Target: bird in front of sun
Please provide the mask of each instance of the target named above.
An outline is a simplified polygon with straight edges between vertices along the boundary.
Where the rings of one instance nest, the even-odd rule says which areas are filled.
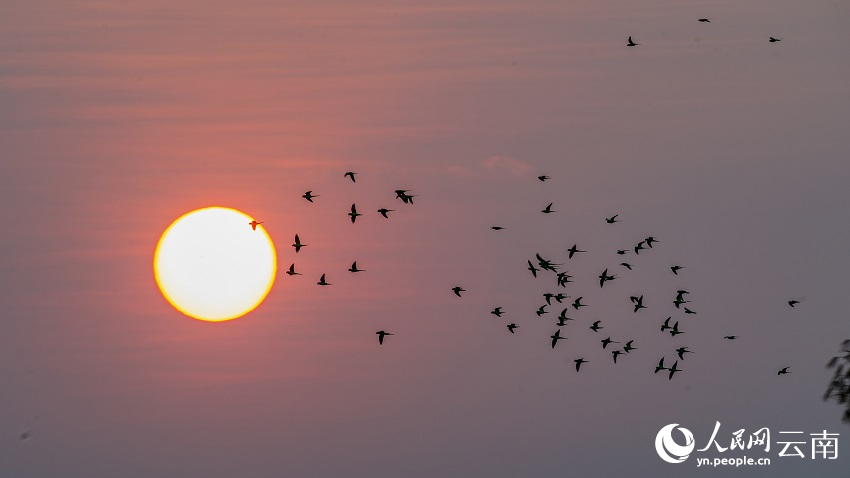
[[[257,226],[261,224],[263,224],[263,222],[259,222],[255,220],[252,220],[249,224],[252,228],[252,230],[256,230]]]

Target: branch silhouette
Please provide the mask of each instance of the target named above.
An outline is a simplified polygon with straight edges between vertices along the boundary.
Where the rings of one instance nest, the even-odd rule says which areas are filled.
[[[832,357],[825,367],[836,370],[827,388],[822,400],[827,401],[833,400],[838,404],[846,407],[842,416],[842,421],[850,425],[850,338],[842,342],[839,351],[839,356]]]

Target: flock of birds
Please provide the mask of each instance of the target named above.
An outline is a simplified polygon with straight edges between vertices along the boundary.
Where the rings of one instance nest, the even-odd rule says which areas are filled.
[[[627,47],[632,47],[642,45],[633,41],[632,36],[629,36],[627,42]],[[771,36],[767,39],[771,43],[779,42],[782,41],[782,38],[778,38]],[[701,23],[711,23],[711,19],[707,18],[699,18],[697,21]]]
[[[550,337],[553,350],[559,342],[568,338],[560,333],[568,322],[576,320],[570,314],[570,307],[574,313],[589,304],[583,303],[584,296],[575,297],[571,302],[564,303],[570,296],[563,292],[554,293],[549,292],[542,294],[545,301],[535,312],[538,317],[548,314],[547,308],[556,303],[565,305],[556,318],[557,328]],[[527,268],[534,280],[546,273],[553,274],[558,287],[567,288],[574,277],[561,268],[564,264],[543,257],[536,252],[534,260],[527,260]],[[677,347],[673,357],[677,357],[671,366],[665,366],[666,356],[661,357],[653,372],[667,371],[668,380],[683,369],[679,368],[679,361],[684,361],[686,354],[695,353],[686,346]],[[628,355],[638,348],[634,345],[635,339],[626,340],[622,348],[614,347],[608,349],[609,345],[622,343],[609,336],[600,340],[602,350],[610,350],[613,362],[617,365],[618,357]],[[652,250],[660,241],[653,236],[648,236],[629,248],[615,250],[618,257],[633,253],[636,257],[643,251]],[[671,302],[677,311],[687,316],[698,314],[686,305],[690,303],[688,290],[677,289]],[[680,327],[680,320],[674,320],[671,314],[660,324],[660,331],[669,333],[673,338],[685,332]],[[599,287],[604,289],[606,284],[618,279],[618,275],[610,272],[606,267],[598,276]],[[629,297],[635,314],[648,307],[644,304],[644,295],[633,295]],[[413,204],[415,195],[409,194],[409,190],[397,189],[394,196],[405,204]],[[574,244],[565,250],[567,261],[571,260],[578,255],[588,252]],[[352,204],[348,215],[353,225],[363,214],[357,211],[356,204]],[[297,254],[306,245],[296,233],[292,246]],[[395,334],[382,330],[375,332],[379,345],[383,345],[385,338]],[[601,320],[596,320],[588,328],[594,333],[599,333],[604,327]],[[576,373],[580,371],[583,365],[590,362],[583,357],[574,359]],[[302,275],[293,262],[285,273],[290,276]],[[501,305],[489,311],[491,315],[501,318],[505,312]],[[455,296],[462,298],[466,288],[455,286],[450,289]],[[310,203],[319,196],[311,190],[301,196]],[[611,225],[621,222],[618,214],[605,218],[605,223]],[[670,272],[677,277],[684,266],[676,264],[669,267]],[[364,272],[354,261],[347,270],[352,273]],[[381,208],[376,211],[385,219],[393,209]],[[512,322],[505,326],[512,335],[520,326]],[[356,183],[356,172],[348,171],[343,176]],[[323,273],[316,285],[331,286]],[[540,211],[544,214],[553,214],[553,202]],[[623,261],[618,265],[629,271],[634,270],[631,263]],[[786,302],[792,309],[801,302],[797,298]],[[254,231],[262,222],[252,220],[249,224]],[[500,225],[494,225],[489,228],[499,232],[507,228]],[[782,375],[790,373],[789,367],[784,367],[776,373]],[[549,181],[550,177],[545,174],[537,177],[540,182]],[[738,340],[738,335],[725,335],[724,340]]]

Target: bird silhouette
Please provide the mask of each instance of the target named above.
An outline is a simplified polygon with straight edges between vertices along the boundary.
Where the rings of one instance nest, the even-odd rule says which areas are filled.
[[[400,199],[406,204],[413,204],[413,199],[416,195],[408,195],[407,192],[408,190],[397,189],[399,190],[395,190],[396,196],[396,197]]]
[[[462,287],[456,286],[451,289],[458,297],[461,297],[461,292],[465,292],[465,288],[464,290]]]
[[[365,270],[359,269],[357,267],[357,263],[358,262],[354,261],[348,271],[354,273],[358,272],[362,272]]]
[[[588,251],[580,250],[577,248],[577,244],[574,244],[573,246],[568,249],[569,255],[568,253],[568,258],[570,259],[577,253],[583,253]]]
[[[639,251],[644,249],[643,245],[645,241],[641,241],[636,245],[634,249],[635,253],[639,255]]]
[[[624,267],[625,267],[629,270],[632,270],[632,266],[628,263],[624,262],[619,264]]]
[[[391,212],[395,210],[392,210],[384,208],[382,208],[377,210],[384,218],[388,218],[388,212]]]
[[[664,365],[664,357],[662,357],[658,364],[655,368],[655,372],[653,373],[657,373],[662,370],[667,370],[667,369]]]
[[[544,175],[540,175],[542,176],[538,176],[538,179],[542,182],[552,178],[548,177],[550,176]]]
[[[735,335],[728,335],[723,337],[725,338],[723,339],[730,340],[735,340],[739,337]]]
[[[567,313],[569,309],[568,307],[565,307],[560,313],[558,317],[559,320],[565,320],[563,321],[570,320],[575,320],[567,317]]]
[[[539,307],[539,308],[536,312],[536,313],[538,317],[547,313],[549,312],[545,310],[546,305],[543,305]]]
[[[790,300],[787,302],[790,307],[795,307],[795,305],[800,303],[800,301],[796,300]]]
[[[701,18],[697,20],[699,21],[698,22],[706,23],[710,23],[710,19],[706,18]]]
[[[568,338],[566,337],[561,337],[560,334],[560,329],[559,329],[554,332],[556,333],[550,337],[552,340],[551,345],[553,349],[558,341],[559,340],[564,340]]]
[[[615,364],[617,363],[617,359],[618,355],[622,354],[623,352],[619,350],[614,350],[612,351],[613,359]]]
[[[562,293],[558,293],[553,296],[553,297],[559,304],[562,303],[563,300],[569,297],[568,295]]]
[[[645,239],[646,245],[650,248],[652,248],[652,243],[656,242],[660,242],[652,236],[650,236]]]
[[[636,350],[637,348],[632,346],[631,344],[635,341],[633,340],[629,340],[624,347],[623,351],[626,353],[630,353],[631,350]]]
[[[685,314],[697,314],[697,313],[691,310],[687,307],[683,307]]]
[[[386,332],[382,330],[375,333],[378,335],[379,342],[379,346],[383,344],[384,337],[390,335],[394,335],[394,334]]]
[[[781,375],[790,373],[792,373],[787,370],[791,367],[785,367],[778,371],[778,375]]]
[[[352,182],[356,182],[355,178],[356,172],[349,171],[344,174],[344,177],[348,177],[350,178]]]
[[[538,269],[536,269],[529,259],[528,264],[528,268],[531,272],[534,277],[536,278],[537,276]]]
[[[491,229],[497,231],[499,231],[505,229],[504,227],[500,226],[491,226]]]
[[[573,282],[573,281],[568,280],[573,277],[566,272],[558,272],[557,275],[558,286],[566,287],[567,282],[568,283]]]
[[[513,323],[511,323],[507,325],[508,330],[513,334],[514,333],[514,329],[519,327],[519,326]]]
[[[686,348],[688,347],[681,347],[676,349],[676,352],[679,357],[679,359],[684,359],[684,354],[687,353],[694,353]]]
[[[769,36],[769,42],[773,43],[774,42],[778,42],[782,40],[781,38],[776,38],[771,36],[770,38]]]
[[[503,313],[502,308],[503,307],[495,307],[490,313],[498,317],[501,317]]]
[[[317,284],[321,286],[324,286],[333,285],[327,282],[326,281],[325,274],[322,274],[322,275],[318,283],[317,281]]]
[[[617,250],[617,254],[620,255],[624,255],[629,251],[625,250]]]
[[[577,310],[581,307],[583,307],[587,305],[588,304],[582,304],[581,301],[583,297],[582,295],[582,297],[578,297],[573,303],[572,306]]]
[[[678,330],[678,322],[679,321],[675,322],[673,327],[671,331],[670,332],[671,336],[675,336],[682,333],[685,333]]]
[[[576,369],[576,372],[579,372],[580,369],[582,364],[584,363],[588,363],[589,361],[582,359],[584,358],[579,358],[574,360]]]
[[[671,267],[671,271],[675,274],[673,275],[678,275],[678,271],[684,268],[684,266],[675,265]]]
[[[297,275],[301,275],[301,273],[296,272],[295,269],[295,265],[296,264],[292,263],[286,273],[291,276]]]
[[[547,270],[557,273],[557,267],[562,264],[556,264],[549,260],[546,260],[541,257],[539,253],[536,253],[536,257],[538,261],[540,269]]]
[[[595,332],[598,332],[598,330],[603,328],[605,328],[600,325],[601,321],[598,320],[594,322],[589,328]]]
[[[541,212],[547,214],[552,213],[557,211],[552,210],[551,208],[553,204],[554,203],[551,203],[545,207]]]
[[[320,196],[312,194],[312,189],[311,191],[307,191],[304,195],[302,195],[303,198],[312,203],[313,202],[313,198],[318,197]]]
[[[544,293],[543,296],[547,303],[547,305],[551,305],[551,299],[556,295],[552,293]]]
[[[663,332],[668,329],[672,329],[673,328],[669,325],[669,321],[673,318],[672,317],[668,317],[664,322],[661,327],[661,331]]]
[[[671,380],[673,376],[676,372],[682,371],[682,370],[677,368],[678,360],[677,360],[672,367],[668,369],[669,373],[668,380]]]
[[[688,294],[690,292],[683,290],[678,290],[676,298],[673,303],[677,309],[680,308],[680,305],[685,303],[689,303],[691,301],[687,301],[683,299],[684,294]]]
[[[603,287],[605,282],[608,281],[616,279],[615,275],[610,276],[606,274],[608,270],[607,268],[598,276],[600,280],[600,287]]]
[[[351,218],[351,222],[355,224],[356,218],[356,217],[361,216],[363,215],[358,213],[357,213],[355,204],[352,204],[350,213],[347,214],[352,217]]]
[[[600,341],[602,344],[603,349],[604,349],[611,343],[619,343],[621,342],[614,341],[609,337],[606,338]]]
[[[637,43],[633,42],[632,38],[633,37],[629,36],[627,46],[631,47],[636,46],[641,44]]]
[[[622,221],[617,220],[618,214],[616,214],[613,216],[605,219],[607,224],[611,224]]]
[[[296,234],[295,237],[295,242],[291,245],[295,248],[295,252],[298,253],[302,247],[304,247],[308,245],[306,244],[301,243],[298,234]]]
[[[638,297],[636,296],[631,296],[630,299],[631,301],[634,305],[634,311],[632,312],[636,313],[639,309],[643,308],[647,308],[642,303],[644,295],[642,295]]]
[[[561,327],[566,325],[566,321],[571,320],[575,320],[567,317],[563,317],[559,316],[557,319],[558,320],[557,325],[557,326]]]
[[[256,227],[261,224],[263,224],[263,222],[257,222],[256,220],[252,220],[249,224],[252,228],[252,230],[256,230]]]

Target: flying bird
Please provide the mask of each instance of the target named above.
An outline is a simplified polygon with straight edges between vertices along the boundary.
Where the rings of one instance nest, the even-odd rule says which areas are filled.
[[[298,253],[302,247],[304,247],[308,245],[306,244],[302,244],[300,241],[298,234],[296,234],[295,237],[295,242],[291,245],[295,248],[295,252]]]
[[[465,292],[466,290],[461,287],[457,286],[456,286],[451,289],[458,297],[461,297],[461,292]]]
[[[388,335],[393,335],[395,334],[385,332],[385,331],[382,330],[375,333],[378,335],[379,342],[379,346],[383,344],[384,337]]]
[[[567,313],[569,309],[570,308],[566,307],[561,312],[558,318],[560,320],[575,320],[567,317]]]
[[[416,196],[406,194],[408,190],[404,190],[400,189],[399,190],[395,190],[396,196],[396,197],[400,199],[406,204],[413,204],[413,198]]]
[[[547,313],[549,312],[545,310],[546,305],[543,305],[539,307],[539,308],[536,312],[536,313],[538,317]]]
[[[587,363],[589,362],[585,360],[582,358],[578,358],[580,359],[575,359],[574,361],[576,365],[576,372],[579,372],[580,368],[583,363]]]
[[[608,269],[607,268],[598,276],[600,280],[600,287],[603,287],[605,282],[611,280],[613,280],[617,277],[614,275],[610,275],[612,276],[607,275],[607,271]]]
[[[667,370],[666,366],[665,368],[664,365],[664,357],[662,357],[658,364],[655,368],[655,372],[653,373],[657,373],[662,370]]]
[[[647,307],[642,304],[643,299],[644,295],[642,295],[638,297],[636,296],[631,296],[630,299],[634,305],[634,311],[632,312],[636,313],[639,309]]]
[[[624,267],[625,267],[629,270],[632,270],[632,266],[628,263],[624,262],[619,264]]]
[[[355,224],[356,218],[356,217],[361,216],[363,215],[358,213],[357,213],[355,204],[351,204],[351,212],[347,214],[352,217],[351,218],[351,222]]]
[[[671,266],[671,271],[675,274],[673,275],[678,275],[678,271],[684,268],[684,266],[674,265],[675,266]]]
[[[793,308],[797,304],[801,302],[797,300],[790,300],[787,302],[789,306]]]
[[[556,319],[558,320],[557,325],[557,326],[562,327],[566,325],[566,321],[569,320],[575,320],[567,317],[562,317],[560,316]]]
[[[557,212],[551,209],[551,208],[553,204],[554,203],[551,203],[545,207],[541,212],[547,214],[554,212]]]
[[[673,376],[676,372],[682,371],[682,369],[677,369],[678,359],[674,364],[669,370],[669,373],[668,380],[671,380]]]
[[[632,38],[633,37],[629,36],[627,46],[631,47],[639,45],[638,43],[633,42]]]
[[[639,251],[645,249],[643,246],[644,242],[645,241],[641,241],[635,246],[634,250],[636,254],[639,254]]]
[[[313,202],[313,198],[320,196],[312,194],[312,191],[308,191],[303,195],[302,196],[303,198],[312,203]]]
[[[552,178],[548,177],[550,176],[544,175],[540,175],[542,176],[538,176],[538,179],[542,182]]]
[[[693,311],[686,307],[683,307],[685,314],[697,314],[697,313]]]
[[[566,272],[558,272],[557,275],[558,285],[563,287],[567,287],[566,286],[567,283],[574,282],[569,280],[569,279],[573,277]]]
[[[559,329],[549,338],[553,339],[551,343],[553,350],[558,340],[563,340],[568,338],[566,337],[561,337],[560,334],[560,329]]]
[[[348,271],[354,273],[358,272],[362,272],[365,270],[359,269],[357,267],[357,263],[358,262],[354,261]]]
[[[499,231],[505,229],[504,227],[500,226],[491,226],[491,229],[497,231]]]
[[[589,328],[595,332],[598,332],[598,330],[603,328],[605,328],[600,325],[598,325],[602,322],[598,320],[594,322]]]
[[[781,38],[776,38],[771,36],[770,38],[769,36],[769,42],[773,43],[774,42],[778,42],[782,40]]]
[[[606,338],[600,341],[602,344],[603,349],[604,349],[611,343],[619,343],[621,342],[614,341],[609,337]]]
[[[791,367],[785,367],[778,371],[778,375],[781,375],[790,373],[792,373],[787,370]]]
[[[356,172],[349,171],[344,174],[344,177],[348,177],[350,178],[352,182],[356,182],[355,178]]]
[[[723,337],[725,338],[723,339],[730,340],[735,340],[739,337],[735,335],[728,335]]]
[[[582,301],[583,295],[582,297],[578,297],[573,303],[572,306],[577,310],[581,307],[583,307],[587,305],[585,304],[581,304],[581,299]]]
[[[574,244],[573,246],[568,249],[569,255],[568,253],[568,258],[570,259],[577,253],[583,253],[588,251],[580,250],[577,248],[577,244]]]
[[[615,351],[612,351],[613,358],[615,365],[617,362],[617,356],[623,353],[622,351],[618,350],[614,350]]]
[[[326,282],[325,275],[323,273],[318,283],[317,281],[317,284],[321,286],[325,286],[332,285],[332,284]]]
[[[620,255],[624,255],[629,251],[625,250],[617,250],[617,254]]]
[[[395,210],[392,210],[384,208],[382,208],[377,210],[384,218],[388,218],[388,212],[391,212]]]
[[[671,336],[675,336],[682,333],[685,333],[678,330],[678,322],[679,321],[675,322],[673,327],[671,331],[670,332]]]
[[[684,300],[683,296],[689,292],[683,290],[679,290],[678,292],[677,290],[677,296],[673,303],[676,308],[680,308],[680,305],[686,303],[690,303],[690,301],[688,301]]]
[[[652,248],[652,243],[656,242],[660,242],[653,237],[654,236],[650,236],[645,239],[646,245],[650,248]]]
[[[498,317],[501,317],[503,313],[502,308],[501,306],[493,309],[490,313]]]
[[[694,353],[686,348],[688,347],[681,347],[676,349],[676,352],[680,359],[684,360],[684,354],[687,353]]]
[[[519,326],[513,323],[511,323],[507,325],[507,327],[512,334],[514,333],[514,329],[519,327]]]
[[[292,263],[286,273],[291,276],[297,275],[301,275],[301,273],[296,272],[295,269],[295,265],[296,264]]]
[[[670,321],[672,317],[668,317],[664,322],[661,327],[661,331],[663,332],[667,329],[671,329],[673,328],[669,325],[669,321]]]
[[[538,261],[540,269],[547,270],[554,272],[557,272],[557,267],[562,264],[558,264],[551,262],[553,261],[543,259],[537,252],[536,257]]]
[[[611,224],[622,221],[617,220],[618,214],[615,214],[615,215],[609,218],[606,218],[606,223]]]
[[[637,348],[632,346],[631,344],[632,344],[634,340],[629,340],[624,347],[623,351],[626,353],[630,353],[631,350],[636,350]]]
[[[537,276],[537,273],[538,271],[531,262],[529,259],[528,264],[528,268],[536,279]]]
[[[264,222],[257,222],[256,220],[253,220],[248,224],[252,226],[252,230],[256,230],[257,225],[259,225],[263,223]]]
[[[706,18],[701,18],[697,20],[699,21],[698,22],[706,23],[710,23],[710,19]]]

